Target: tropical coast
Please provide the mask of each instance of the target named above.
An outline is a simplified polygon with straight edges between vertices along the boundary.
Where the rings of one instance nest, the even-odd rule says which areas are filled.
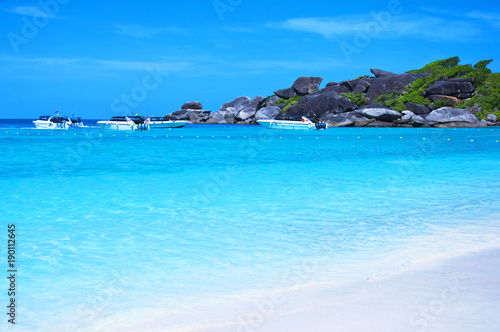
[[[13,332],[426,332],[499,332],[500,296],[500,61],[500,2],[399,1],[377,2],[365,0],[353,2],[245,1],[241,0],[116,2],[111,1],[19,0],[0,2],[0,143],[0,242],[0,318],[0,331]]]
[[[469,64],[461,65],[458,56],[433,62],[420,69],[398,74],[378,69],[371,69],[372,76],[361,76],[355,79],[339,82],[328,82],[324,88],[320,88],[323,81],[323,77],[300,77],[293,83],[292,87],[275,91],[273,95],[267,97],[259,96],[253,98],[242,96],[223,104],[217,112],[203,110],[202,104],[197,101],[184,103],[181,110],[173,112],[170,116],[193,123],[224,124],[254,124],[259,120],[273,119],[279,114],[320,118],[331,127],[434,127],[438,128],[465,127],[484,127],[500,125],[500,112],[498,108],[500,101],[500,73],[493,73],[486,66],[494,60],[480,61],[473,66]]]

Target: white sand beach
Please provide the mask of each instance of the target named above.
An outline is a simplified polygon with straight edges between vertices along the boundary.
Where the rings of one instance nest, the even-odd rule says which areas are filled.
[[[278,306],[274,307],[263,301],[260,306],[261,317],[256,312],[248,317],[254,320],[231,325],[195,329],[191,330],[200,332],[259,331],[267,332],[276,331],[307,331],[311,332],[338,331],[481,331],[500,331],[500,247],[485,250],[465,253],[451,257],[442,257],[419,264],[405,271],[384,279],[362,282],[341,287],[335,286],[323,287],[301,291],[287,297],[283,307],[292,308],[294,303],[302,304],[292,312],[284,313]]]
[[[96,331],[142,331],[215,332],[269,332],[284,331],[291,332],[360,331],[389,332],[414,331],[495,332],[500,331],[500,246],[481,250],[451,255],[445,254],[411,266],[405,270],[387,277],[356,282],[314,287],[262,296],[250,301],[239,301],[230,304],[222,300],[219,305],[193,305],[192,310],[167,313],[160,311],[144,310],[142,317],[150,319],[138,320],[126,315],[110,317],[92,328]],[[140,312],[133,311],[136,318]]]

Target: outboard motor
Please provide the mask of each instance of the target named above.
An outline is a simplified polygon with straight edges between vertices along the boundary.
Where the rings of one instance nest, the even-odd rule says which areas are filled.
[[[138,124],[138,130],[144,131],[149,130],[149,123],[142,123]]]
[[[327,129],[327,125],[326,122],[318,122],[320,123],[315,123],[315,128],[318,130],[323,129]]]

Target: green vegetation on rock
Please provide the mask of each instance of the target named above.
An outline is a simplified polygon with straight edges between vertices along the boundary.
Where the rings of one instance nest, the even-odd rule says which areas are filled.
[[[350,93],[342,93],[341,96],[346,97],[350,99],[350,101],[354,103],[360,107],[362,107],[366,106],[367,102],[366,103],[366,98],[365,94],[361,93],[356,94]]]
[[[500,118],[500,111],[497,110],[500,108],[500,73],[490,73],[485,80],[483,84],[476,88],[478,93],[470,99],[466,101],[462,101],[457,107],[473,107],[476,105],[482,109],[475,115],[480,119],[484,119],[490,114],[494,114]]]
[[[297,103],[303,96],[296,96],[298,97],[293,97],[289,99],[280,99],[274,102],[275,105],[283,104],[287,105],[281,109],[284,112],[291,106]]]
[[[405,104],[409,102],[427,106],[431,104],[430,100],[424,97],[425,90],[440,80],[454,78],[475,78],[474,85],[478,93],[468,100],[463,101],[455,108],[471,107],[477,103],[482,110],[478,115],[479,118],[484,118],[490,113],[494,113],[500,115],[498,111],[494,111],[494,108],[498,108],[500,104],[500,74],[491,72],[486,66],[494,60],[482,60],[473,66],[469,64],[461,65],[459,57],[454,57],[446,59],[435,61],[419,69],[410,71],[407,73],[428,73],[430,76],[419,78],[400,92],[396,90],[390,94],[381,95],[374,101],[383,104],[396,110],[401,111],[406,109]],[[434,108],[438,108],[442,106],[446,106],[446,101],[438,101],[433,104]]]

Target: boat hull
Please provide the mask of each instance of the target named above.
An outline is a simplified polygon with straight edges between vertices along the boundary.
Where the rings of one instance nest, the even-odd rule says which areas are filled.
[[[49,121],[37,120],[33,122],[36,128],[37,129],[68,129],[68,127],[67,123],[63,122],[64,123],[54,123]]]
[[[258,120],[257,122],[261,125],[267,128],[272,129],[276,129],[297,130],[316,130],[316,127],[314,123],[300,122],[296,121],[278,120]]]
[[[100,128],[106,130],[113,130],[126,131],[137,130],[138,128],[137,124],[132,124],[125,122],[121,123],[108,121],[100,121],[97,123]]]
[[[150,129],[155,129],[174,128],[181,128],[187,124],[189,122],[185,121],[150,121],[149,124]]]

